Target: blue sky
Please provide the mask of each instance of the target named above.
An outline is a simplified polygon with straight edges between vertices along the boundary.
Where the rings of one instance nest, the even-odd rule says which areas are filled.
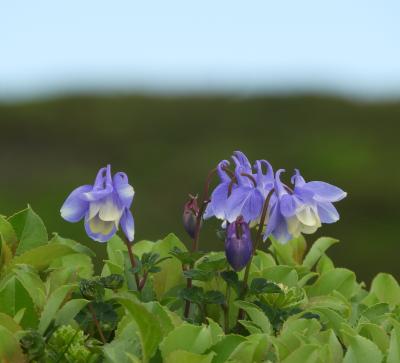
[[[163,92],[212,91],[228,91],[246,94],[256,92],[282,92],[304,90],[321,90],[364,97],[400,97],[400,0],[344,0],[326,1],[322,0],[286,1],[257,0],[253,1],[217,0],[187,1],[123,1],[85,0],[53,1],[47,0],[27,1],[13,0],[0,3],[0,98],[28,97],[81,90],[139,90]]]

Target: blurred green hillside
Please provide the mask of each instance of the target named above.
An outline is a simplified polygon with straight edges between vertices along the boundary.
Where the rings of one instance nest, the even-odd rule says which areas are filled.
[[[348,198],[337,205],[343,219],[337,224],[324,226],[319,233],[339,238],[343,242],[331,250],[336,263],[356,270],[367,281],[380,270],[400,276],[399,254],[400,250],[400,170],[398,166],[400,154],[400,103],[375,104],[355,103],[335,98],[299,97],[240,98],[234,97],[203,97],[165,98],[128,96],[122,97],[78,97],[31,103],[0,106],[1,141],[0,212],[7,215],[23,208],[29,202],[46,222],[50,232],[54,231],[97,247],[98,256],[103,257],[104,246],[90,242],[84,233],[82,224],[70,225],[60,218],[59,209],[68,193],[78,185],[92,183],[98,169],[108,163],[112,164],[114,171],[123,170],[127,172],[136,191],[133,209],[136,225],[136,239],[157,239],[172,231],[189,244],[181,225],[182,208],[187,194],[201,191],[203,182],[208,172],[219,160],[228,158],[233,150],[240,149],[252,159],[267,158],[275,168],[285,168],[290,174],[295,167],[300,168],[306,180],[323,180],[339,186],[348,192]],[[218,222],[206,223],[201,240],[203,248],[223,248],[222,243],[213,235]]]

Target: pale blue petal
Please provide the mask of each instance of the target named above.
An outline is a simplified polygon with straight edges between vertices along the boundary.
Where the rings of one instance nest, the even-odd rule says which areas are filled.
[[[339,214],[333,204],[329,202],[322,202],[317,204],[317,208],[320,219],[322,223],[333,223],[339,220]]]
[[[128,240],[131,242],[134,240],[134,234],[135,230],[134,225],[134,220],[132,214],[130,210],[126,209],[123,214],[120,221],[121,228]]]
[[[68,196],[60,210],[61,215],[66,221],[71,222],[77,222],[81,220],[85,215],[89,208],[89,203],[82,199],[82,194],[91,191],[93,187],[90,185],[85,185],[77,188]]]
[[[258,189],[249,187],[237,187],[227,201],[226,210],[226,219],[231,223],[236,220],[238,216],[242,215],[244,220],[248,223],[259,218],[262,210],[264,199],[261,193]]]
[[[335,202],[340,200],[346,197],[347,193],[341,189],[335,186],[325,182],[317,181],[307,182],[304,188],[310,190],[315,194],[314,199],[321,202]]]
[[[133,200],[134,194],[134,190],[132,186],[128,183],[128,178],[126,174],[122,172],[119,172],[114,175],[113,179],[113,183],[114,189],[118,195],[118,196],[124,207],[129,209],[131,206]]]

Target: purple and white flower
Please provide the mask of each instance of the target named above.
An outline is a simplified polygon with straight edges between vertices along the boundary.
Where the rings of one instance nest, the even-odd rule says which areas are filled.
[[[84,185],[77,188],[68,196],[61,209],[61,216],[66,220],[70,222],[78,222],[83,219],[88,236],[94,240],[100,242],[106,242],[112,238],[117,231],[120,225],[129,242],[134,240],[134,220],[130,209],[134,195],[134,189],[128,182],[128,178],[126,174],[122,172],[117,172],[112,179],[110,164],[106,167],[100,169],[93,185]]]
[[[324,223],[333,223],[339,220],[339,215],[332,203],[339,201],[346,197],[347,193],[337,187],[327,183],[319,181],[306,182],[297,169],[291,180],[294,187],[293,191],[280,181],[280,175],[285,170],[281,169],[277,171],[275,178],[275,196],[271,200],[271,206],[264,239],[272,235],[283,244],[292,238],[298,237],[301,233],[308,234],[312,234]]]

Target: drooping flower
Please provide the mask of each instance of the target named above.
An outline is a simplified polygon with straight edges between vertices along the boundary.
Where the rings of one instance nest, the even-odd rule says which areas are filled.
[[[310,234],[315,232],[324,223],[334,223],[339,219],[339,215],[332,203],[339,201],[347,195],[342,189],[327,183],[319,181],[306,182],[297,169],[291,181],[294,186],[294,190],[292,191],[280,181],[280,175],[284,170],[280,169],[276,174],[275,181],[275,195],[271,202],[271,207],[266,232],[263,239],[265,239],[271,234],[278,240],[283,243],[287,242],[291,238],[298,237],[301,233]]]
[[[232,158],[235,164],[235,171],[230,176],[225,170],[229,166],[229,162],[225,160],[219,163],[218,170],[221,182],[215,189],[211,196],[211,200],[207,207],[204,218],[208,218],[214,216],[224,221],[231,223],[241,216],[248,224],[258,220],[260,216],[265,198],[274,185],[274,179],[272,167],[267,161],[263,160],[257,161],[254,166],[257,173],[254,173],[250,163],[245,154],[239,151],[234,151]],[[267,171],[265,175],[263,172],[263,166],[266,165]]]
[[[225,220],[226,218],[226,204],[228,197],[229,193],[233,191],[237,187],[232,183],[232,179],[224,169],[229,166],[229,161],[223,160],[217,165],[217,171],[220,179],[220,183],[214,190],[211,195],[211,199],[204,213],[204,220],[214,216],[218,219]]]
[[[237,186],[228,199],[226,205],[226,219],[230,224],[240,216],[248,223],[258,219],[261,213],[264,201],[263,192],[259,189],[263,186],[258,184],[256,175],[254,175],[250,164],[247,158],[243,153],[236,151],[232,157],[236,164],[235,175]]]
[[[227,227],[227,234],[225,244],[225,251],[227,259],[229,263],[235,271],[239,271],[245,267],[249,261],[251,257],[253,251],[253,247],[251,237],[250,229],[248,224],[244,220],[240,215],[236,220]]]
[[[195,197],[190,195],[189,200],[185,203],[184,207],[183,218],[183,224],[186,231],[192,239],[194,239],[196,230],[197,218],[199,213],[199,209],[197,201],[197,196]]]
[[[120,225],[129,242],[134,240],[134,220],[130,210],[134,194],[134,189],[128,182],[128,178],[126,174],[122,172],[117,172],[112,179],[110,164],[106,167],[100,169],[93,185],[84,185],[75,189],[67,198],[61,209],[61,216],[66,220],[70,222],[77,222],[84,219],[85,229],[89,237],[98,242],[106,242],[116,233]]]

